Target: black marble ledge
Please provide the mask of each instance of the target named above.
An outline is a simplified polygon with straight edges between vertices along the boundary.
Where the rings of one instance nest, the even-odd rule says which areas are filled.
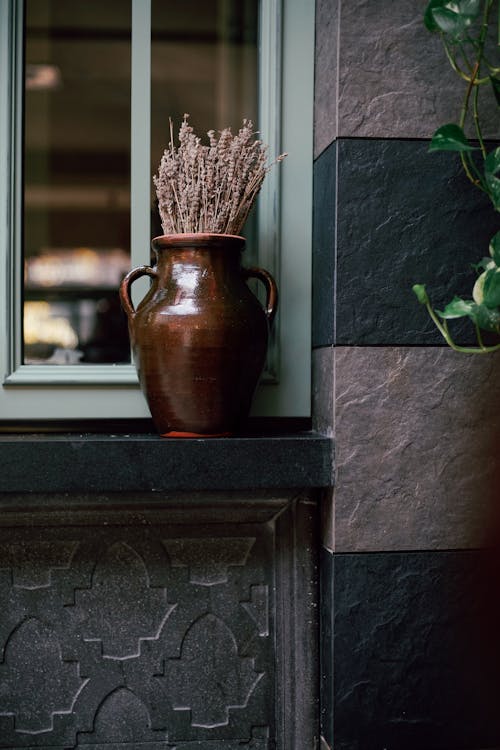
[[[330,486],[333,480],[333,444],[331,439],[314,432],[301,432],[289,435],[201,439],[163,439],[153,434],[37,434],[33,433],[0,435],[0,493],[82,493],[149,492],[315,488]]]

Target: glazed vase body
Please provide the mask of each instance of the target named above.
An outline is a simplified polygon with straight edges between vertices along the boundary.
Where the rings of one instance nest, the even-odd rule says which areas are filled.
[[[157,256],[157,265],[137,267],[124,278],[120,290],[122,304],[128,316],[130,336],[140,384],[147,401],[158,432],[165,436],[215,436],[233,434],[249,412],[253,394],[263,368],[267,350],[269,327],[276,311],[277,293],[275,282],[269,274],[261,269],[243,269],[240,262],[245,240],[237,236],[209,234],[162,235],[151,242]],[[150,276],[154,283],[135,311],[130,298],[130,287],[133,281],[143,275]],[[247,277],[256,277],[266,285],[267,301],[265,309],[246,285]]]

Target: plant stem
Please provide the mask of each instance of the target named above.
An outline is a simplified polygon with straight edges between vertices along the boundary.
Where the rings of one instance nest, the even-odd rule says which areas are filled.
[[[441,322],[435,313],[429,301],[428,300],[425,304],[429,315],[446,342],[454,351],[467,354],[483,354],[500,351],[500,343],[492,346],[485,346],[482,341],[480,333],[477,341],[481,344],[479,347],[473,347],[461,346],[455,343],[449,331],[446,321]]]
[[[476,60],[476,64],[475,62],[470,79],[468,80],[468,84],[461,112],[459,124],[462,129],[464,128],[466,117],[469,107],[470,96],[474,85],[474,81],[477,75],[479,68],[480,60]]]
[[[462,55],[462,57],[470,74],[472,74],[473,70],[474,64],[470,62],[463,44],[459,42],[459,49]],[[468,38],[467,41],[474,47],[476,47],[475,40]],[[467,79],[470,80],[470,77]]]
[[[449,47],[445,37],[442,36],[445,52],[449,62],[452,68],[461,78],[467,82],[470,82],[470,77],[459,67],[455,57]]]
[[[476,336],[478,343],[481,349],[482,349],[486,348],[483,342],[481,331],[478,324],[477,325],[477,321],[474,321]]]
[[[469,153],[461,152],[460,155],[462,165],[466,175],[472,184],[484,191],[481,176],[474,163]],[[470,98],[474,85],[475,80],[480,66],[480,59],[478,59],[474,65],[471,77],[469,80],[461,112],[459,123],[460,127],[464,130],[467,113],[470,105]],[[480,137],[481,150],[483,154],[483,159],[485,156],[484,143]],[[475,120],[476,130],[478,132],[478,125]],[[476,171],[476,176],[472,175],[472,171]],[[480,129],[478,133],[481,137]]]
[[[474,162],[470,152],[461,152],[460,157],[463,168],[468,178],[474,186],[489,195],[489,191],[484,186],[482,176]],[[476,177],[471,173],[475,173]]]
[[[463,130],[470,107],[471,94],[474,89],[472,112],[474,126],[483,157],[486,158],[486,151],[479,120],[478,106],[479,86],[490,78],[479,78],[480,70],[484,55],[484,49],[488,25],[488,21],[492,6],[494,0],[486,0],[481,28],[477,42],[471,40],[476,50],[476,60],[472,68],[470,77],[461,75],[468,83],[462,107],[459,124]],[[471,156],[462,152],[460,155],[462,166],[466,175],[473,185],[488,193],[483,184],[482,177]],[[454,59],[450,59],[451,54],[445,41],[444,45],[447,56],[456,72],[461,73]],[[461,44],[460,48],[467,64],[469,65],[464,49]]]
[[[478,104],[479,92],[479,88],[478,86],[474,89],[473,104],[473,119],[477,135],[483,158],[484,160],[487,154],[486,149],[482,135],[482,132],[479,117]]]
[[[488,28],[489,15],[491,11],[493,0],[487,0],[484,10],[483,19],[478,41],[477,58],[477,68],[473,77],[475,78],[480,75],[481,64],[484,57],[484,50]],[[473,117],[475,128],[484,160],[486,157],[486,150],[483,139],[479,119],[478,109],[479,89],[479,85],[482,80],[489,81],[488,77],[477,80],[477,85],[474,91],[473,104]]]

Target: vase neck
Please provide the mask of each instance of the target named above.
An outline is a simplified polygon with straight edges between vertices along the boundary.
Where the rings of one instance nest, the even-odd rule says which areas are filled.
[[[163,248],[157,251],[158,262],[157,269],[161,283],[166,285],[173,282],[177,286],[184,288],[186,292],[193,290],[206,282],[211,284],[215,282],[222,283],[241,277],[241,253],[232,249],[228,251],[223,247],[203,248],[188,248]]]

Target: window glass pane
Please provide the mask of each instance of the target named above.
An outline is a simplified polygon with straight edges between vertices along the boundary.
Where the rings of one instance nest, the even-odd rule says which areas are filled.
[[[152,0],[152,61],[151,168],[152,174],[156,173],[161,156],[169,141],[169,117],[173,118],[176,143],[179,126],[185,112],[190,115],[189,121],[196,133],[207,143],[206,132],[212,129],[217,131],[229,126],[236,133],[245,117],[257,124],[258,119],[258,70],[257,45],[259,0]],[[153,210],[152,235],[163,234],[157,211]],[[248,238],[252,230],[249,226],[245,233]]]
[[[130,132],[131,0],[25,0],[24,202],[24,364],[120,363],[130,361],[126,320],[120,308],[117,287],[123,274],[130,268]]]

